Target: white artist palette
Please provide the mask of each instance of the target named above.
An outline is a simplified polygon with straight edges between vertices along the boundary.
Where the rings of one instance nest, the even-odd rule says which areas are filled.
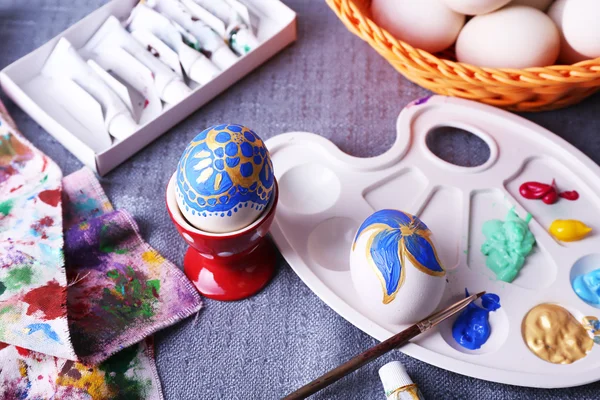
[[[271,232],[280,251],[297,274],[321,299],[352,324],[378,340],[385,340],[407,326],[378,323],[370,318],[352,284],[349,269],[350,247],[360,223],[374,211],[386,208],[399,209],[419,216],[431,228],[439,257],[446,268],[448,280],[440,309],[464,297],[466,287],[472,293],[484,290],[500,295],[501,308],[489,314],[492,334],[480,350],[470,351],[457,344],[451,334],[453,319],[401,349],[404,353],[436,366],[472,377],[515,385],[552,388],[580,385],[600,379],[600,345],[595,345],[587,356],[569,365],[552,364],[537,357],[526,345],[521,334],[521,323],[528,311],[538,304],[549,302],[564,306],[580,321],[585,316],[600,316],[600,310],[580,300],[571,287],[571,277],[600,268],[600,205],[600,168],[578,150],[550,132],[520,117],[492,107],[465,100],[436,96],[407,106],[398,117],[396,142],[385,154],[371,158],[356,158],[343,153],[329,141],[315,134],[296,132],[279,135],[267,140],[280,190],[280,202]],[[529,212],[534,216],[529,225],[537,243],[518,276],[512,283],[497,281],[492,271],[487,268],[480,248],[485,238],[480,230],[484,222],[491,219],[504,219],[513,205],[522,218]],[[482,165],[473,168],[456,166],[436,157],[426,145],[426,137],[433,129],[444,126],[462,128],[482,138],[490,148],[490,159]],[[555,205],[546,205],[540,200],[525,200],[518,192],[520,184],[527,181],[550,182],[554,179],[561,190],[577,190],[581,198],[576,201],[559,200]],[[580,242],[562,243],[557,241],[546,231],[554,219],[579,219],[595,230]]]

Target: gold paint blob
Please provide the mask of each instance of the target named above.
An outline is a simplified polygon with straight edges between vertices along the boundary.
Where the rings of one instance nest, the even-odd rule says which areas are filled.
[[[529,310],[522,323],[522,335],[526,344],[533,353],[543,360],[557,364],[570,364],[586,356],[591,349],[594,343],[583,326],[564,308],[555,304],[541,304]]]
[[[389,399],[406,400],[421,400],[424,398],[416,384],[412,383],[408,385],[398,388],[385,396]]]

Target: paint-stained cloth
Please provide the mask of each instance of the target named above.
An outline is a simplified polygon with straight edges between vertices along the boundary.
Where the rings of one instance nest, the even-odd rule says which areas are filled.
[[[144,339],[158,330],[196,313],[202,307],[199,295],[181,271],[142,240],[137,225],[127,212],[113,209],[93,173],[85,168],[62,179],[60,169],[21,136],[4,111],[0,108],[0,343],[0,378],[0,398],[38,399],[42,398],[67,399],[162,399],[150,345]]]

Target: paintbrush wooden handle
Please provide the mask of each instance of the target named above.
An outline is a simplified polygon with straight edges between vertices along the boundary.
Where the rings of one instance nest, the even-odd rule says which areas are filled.
[[[410,340],[421,333],[421,330],[416,324],[397,334],[355,357],[311,382],[285,397],[284,400],[297,400],[304,399],[322,389],[330,385],[375,359],[392,350],[407,343]]]

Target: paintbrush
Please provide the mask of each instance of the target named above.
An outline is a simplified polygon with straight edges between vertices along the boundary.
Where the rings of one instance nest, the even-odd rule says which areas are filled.
[[[421,321],[364,352],[332,370],[288,395],[282,400],[298,400],[303,399],[330,385],[368,363],[394,349],[404,345],[412,339],[422,333],[426,332],[443,321],[459,312],[465,308],[471,303],[485,294],[485,291],[472,295],[440,311],[433,314]]]

